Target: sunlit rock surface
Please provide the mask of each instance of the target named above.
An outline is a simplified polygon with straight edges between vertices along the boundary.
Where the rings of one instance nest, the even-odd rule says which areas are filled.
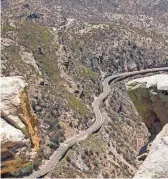
[[[39,141],[37,133],[37,119],[34,114],[30,106],[26,88],[28,86],[21,76],[15,76],[13,77],[1,77],[0,87],[1,91],[1,102],[0,106],[1,110],[1,117],[0,121],[1,129],[0,133],[1,135],[1,145],[2,166],[1,173],[4,174],[18,172],[21,168],[31,164],[30,161],[35,157],[39,147]]]
[[[159,74],[152,76],[141,78],[130,81],[127,84],[127,88],[129,95],[133,102],[138,112],[141,116],[151,134],[149,141],[153,141],[147,157],[137,172],[134,178],[159,178],[168,177],[168,164],[167,166],[168,160],[168,119],[168,74]]]
[[[159,75],[155,75],[143,78],[136,79],[128,82],[127,84],[127,88],[129,95],[133,102],[138,112],[141,116],[143,120],[148,128],[151,134],[154,135],[158,134],[162,128],[167,122],[168,124],[168,75],[166,74],[157,74]]]
[[[152,145],[151,149],[146,159],[142,165],[141,164],[140,168],[134,178],[164,178],[168,177],[168,139],[168,124],[166,124],[162,130],[156,137],[153,142]]]

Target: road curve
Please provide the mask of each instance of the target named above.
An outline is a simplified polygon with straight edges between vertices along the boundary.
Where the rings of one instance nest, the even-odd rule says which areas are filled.
[[[138,71],[128,72],[120,74],[113,75],[106,78],[104,80],[102,83],[103,87],[103,92],[96,98],[94,100],[92,104],[94,113],[95,113],[95,122],[92,126],[82,133],[78,135],[77,135],[71,139],[66,141],[63,143],[61,143],[58,149],[54,151],[46,165],[44,165],[41,169],[37,171],[33,171],[33,173],[27,177],[30,178],[37,178],[43,176],[51,170],[59,161],[68,149],[75,143],[81,140],[83,140],[87,138],[88,136],[89,135],[96,131],[102,126],[103,122],[103,118],[100,111],[99,106],[102,101],[109,95],[111,90],[109,84],[111,82],[115,80],[115,81],[133,76],[135,75],[148,73],[153,72],[164,71],[168,71],[168,67],[165,67],[161,68],[157,68],[149,69]]]

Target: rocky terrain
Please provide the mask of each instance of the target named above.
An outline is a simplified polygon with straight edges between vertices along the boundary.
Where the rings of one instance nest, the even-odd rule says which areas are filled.
[[[161,178],[168,177],[168,172],[167,163],[168,159],[167,155],[168,149],[168,124],[166,124],[163,128],[162,130],[156,137],[152,143],[152,145],[149,153],[146,159],[134,177],[135,178]]]
[[[164,125],[168,123],[168,119],[167,118],[168,114],[167,107],[168,109],[167,102],[167,95],[168,87],[167,89],[168,83],[168,75],[164,74],[163,75],[159,74],[161,75],[156,75],[139,79],[137,79],[130,81],[127,85],[128,90],[130,98],[131,98],[139,114],[141,115],[143,120],[152,136],[151,135],[151,139],[157,135],[161,130]]]
[[[137,4],[129,0],[130,6],[125,6],[126,1],[115,2],[109,1],[43,1],[20,0],[16,1],[8,0],[3,0],[2,5],[2,77],[22,76],[28,84],[28,93],[33,111],[37,115],[39,123],[37,127],[40,140],[40,148],[38,151],[38,160],[34,161],[33,168],[38,169],[51,155],[56,148],[64,141],[80,133],[85,130],[94,123],[94,118],[92,106],[91,106],[94,96],[98,96],[102,90],[101,80],[106,76],[127,71],[131,71],[167,65],[167,42],[168,32],[166,24],[167,11],[166,6],[168,1],[141,1]],[[137,168],[136,157],[140,149],[148,139],[148,131],[134,107],[127,94],[125,86],[126,81],[119,82],[113,86],[113,91],[107,98],[101,108],[104,118],[106,119],[104,124],[98,132],[84,141],[76,144],[67,152],[65,156],[60,162],[49,174],[49,176],[56,177],[132,177],[135,173]],[[10,171],[3,175],[8,177],[20,175],[19,171],[15,173]],[[150,9],[145,9],[147,2],[149,5]],[[140,140],[140,144],[136,143]]]
[[[39,149],[39,140],[37,128],[38,122],[37,118],[34,114],[32,109],[30,106],[29,99],[27,95],[26,84],[24,80],[20,77],[12,77],[2,77],[0,85],[1,91],[1,121],[0,119],[1,127],[1,153],[2,159],[1,163],[2,167],[1,172],[3,174],[10,172],[12,173],[17,172],[21,169],[25,170],[25,173],[30,173],[33,168],[33,164],[32,161],[37,157],[37,153]]]
[[[150,142],[151,146],[149,150],[149,154],[144,162],[141,166],[134,178],[158,178],[167,177],[168,175],[167,161],[168,161],[167,153],[168,149],[168,140],[167,142],[168,135],[167,124],[168,126],[167,115],[168,117],[167,111],[168,99],[167,95],[168,89],[168,74],[161,74],[159,75],[155,75],[143,78],[139,78],[128,82],[127,87],[129,95],[133,102],[137,110],[141,116],[149,131],[151,136],[150,137],[148,143]],[[148,151],[144,151],[140,154],[142,155]]]

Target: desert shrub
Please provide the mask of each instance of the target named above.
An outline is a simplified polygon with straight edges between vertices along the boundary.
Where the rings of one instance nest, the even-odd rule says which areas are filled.
[[[99,162],[95,159],[93,162],[93,163],[97,168],[99,163]]]
[[[96,150],[96,155],[100,156],[99,155],[99,152],[97,151]]]
[[[59,144],[59,138],[56,134],[52,134],[51,139],[50,138],[51,142],[53,142],[55,144]]]
[[[43,149],[41,147],[38,152],[38,156],[39,158],[43,158]]]
[[[74,168],[76,165],[74,161],[71,161],[71,164]]]
[[[86,154],[88,157],[88,149],[84,149],[85,156]]]
[[[103,173],[103,177],[105,178],[109,178],[109,174],[106,172],[107,173]]]
[[[90,151],[89,149],[88,156],[92,156],[93,155],[93,151],[91,150]]]
[[[73,125],[71,121],[69,124],[70,127],[73,127]]]
[[[60,136],[59,141],[59,143],[63,143],[65,139],[63,136]]]
[[[83,160],[87,157],[86,156],[84,152],[83,150],[81,153],[81,157]]]
[[[76,151],[76,155],[77,153],[79,156],[80,150],[78,148]]]
[[[67,155],[65,158],[67,162],[71,162],[71,160],[69,156]]]
[[[36,170],[38,170],[39,166],[41,163],[41,159],[36,159],[33,164],[33,168]]]
[[[89,157],[87,156],[86,155],[84,160],[83,160],[85,164],[85,165],[89,167],[90,165],[89,161]]]

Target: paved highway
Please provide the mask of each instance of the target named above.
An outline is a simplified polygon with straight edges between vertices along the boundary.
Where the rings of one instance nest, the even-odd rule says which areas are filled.
[[[156,68],[143,70],[139,71],[129,72],[124,73],[110,76],[104,79],[103,83],[102,81],[103,88],[103,92],[96,98],[94,100],[92,104],[94,113],[95,113],[95,122],[92,126],[82,133],[69,140],[65,141],[64,143],[60,144],[60,146],[51,156],[49,160],[46,165],[43,166],[40,170],[36,171],[35,171],[27,178],[37,178],[43,176],[48,173],[51,169],[53,169],[65,153],[73,144],[81,140],[83,140],[87,138],[88,136],[89,135],[96,131],[102,126],[103,122],[103,118],[101,114],[101,112],[99,108],[101,102],[109,95],[111,90],[109,85],[112,81],[115,82],[118,80],[124,79],[135,75],[148,73],[153,72],[164,71],[168,71],[168,67],[165,67],[161,68]]]

